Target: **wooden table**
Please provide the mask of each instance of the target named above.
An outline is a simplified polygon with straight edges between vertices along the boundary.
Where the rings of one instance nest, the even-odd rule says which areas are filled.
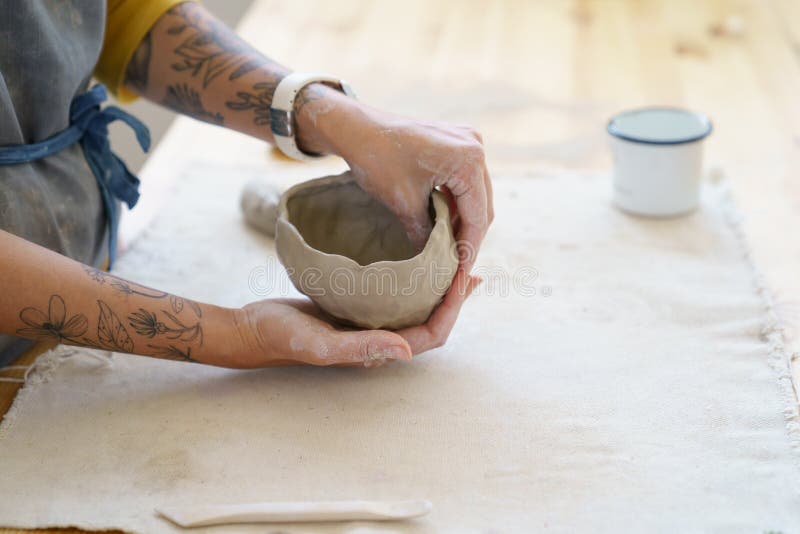
[[[798,0],[505,0],[409,0],[402,2],[355,0],[294,2],[267,0],[257,1],[240,24],[241,34],[270,56],[298,70],[323,70],[345,77],[356,88],[362,101],[417,117],[473,124],[483,132],[493,179],[565,169],[607,172],[610,166],[604,123],[616,111],[647,104],[682,105],[709,113],[716,127],[706,146],[707,162],[731,181],[738,204],[745,215],[744,227],[756,262],[774,293],[777,309],[786,323],[789,346],[800,357],[800,240],[793,233],[800,230],[800,16]],[[143,202],[123,223],[122,240],[135,238],[159,210],[173,179],[189,161],[197,159],[263,168],[265,174],[285,169],[287,164],[257,140],[182,118],[176,122],[143,171]],[[17,389],[0,382],[0,400],[10,401]],[[325,163],[308,165],[309,176],[319,175]]]

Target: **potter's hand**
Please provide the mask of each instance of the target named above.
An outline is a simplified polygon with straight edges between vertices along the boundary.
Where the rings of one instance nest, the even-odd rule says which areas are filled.
[[[450,288],[442,301],[424,324],[397,331],[409,344],[414,354],[420,353],[444,345],[457,318],[464,301],[471,295],[473,291],[482,281],[479,277],[468,275],[463,269],[459,268]]]
[[[440,186],[450,198],[454,227],[459,246],[460,268],[446,297],[424,324],[396,332],[406,340],[412,352],[416,354],[444,344],[457,317],[462,304],[479,281],[468,274],[473,265],[482,240],[493,219],[492,192],[480,135],[470,128],[443,124],[427,123],[399,117],[370,108],[320,84],[311,84],[303,89],[295,104],[298,127],[297,138],[300,148],[310,152],[338,154],[345,159],[362,187],[387,205],[403,222],[414,243],[420,247],[425,243],[431,228],[428,212],[429,200],[432,189]]]
[[[305,364],[325,366],[338,365],[352,365],[373,367],[392,360],[410,360],[412,355],[408,342],[398,334],[389,331],[375,330],[364,331],[337,329],[322,318],[316,306],[308,300],[294,299],[270,299],[249,304],[242,309],[239,315],[239,329],[243,347],[233,366],[242,368]]]
[[[453,326],[463,303],[480,281],[477,277],[468,276],[460,268],[450,291],[425,324],[393,332],[382,330],[351,330],[333,326],[323,318],[318,309],[311,301],[299,299],[270,299],[249,304],[238,311],[237,321],[241,348],[234,351],[237,355],[223,364],[228,367],[249,368],[290,365],[347,366],[375,367],[396,360],[410,360],[413,355],[443,345]]]
[[[432,227],[428,209],[431,190],[440,186],[454,198],[457,215],[454,220],[462,265],[469,271],[493,216],[491,182],[485,162],[480,135],[470,128],[441,124],[425,123],[372,112],[373,134],[359,143],[358,149],[344,155],[360,185],[386,204],[402,221],[413,243],[420,249],[424,246]]]
[[[345,97],[331,89],[324,89],[313,84],[305,89],[313,98],[307,95],[298,109],[298,138],[301,147],[311,151],[336,153],[347,161],[360,185],[388,206],[402,221],[413,242],[421,249],[432,227],[428,213],[429,197],[433,188],[440,186],[455,199],[457,215],[455,225],[462,267],[469,271],[485,234],[493,218],[492,191],[480,135],[469,127],[430,123],[403,118],[373,109]]]
[[[413,241],[421,247],[430,229],[427,211],[430,190],[438,186],[448,189],[455,199],[460,224],[456,236],[462,245],[462,266],[469,270],[492,217],[491,187],[479,134],[468,128],[406,119],[373,109],[324,84],[314,82],[304,87],[293,100],[297,142],[307,152],[333,153],[342,156],[351,166],[361,185],[392,209],[404,223]],[[186,1],[167,11],[150,30],[151,39],[144,39],[129,63],[124,79],[127,89],[201,120],[226,126],[268,141],[274,141],[268,114],[274,91],[289,69],[260,54],[198,4]],[[184,49],[186,36],[182,29],[188,25],[211,41],[192,43],[206,54],[225,54],[227,60],[220,64],[220,73],[227,64],[241,66],[230,76],[219,76],[213,83],[195,84],[197,73],[189,69],[176,69],[175,64],[187,61],[178,51]],[[165,94],[174,95],[174,87],[184,87],[204,106],[185,106],[180,98],[164,98]]]

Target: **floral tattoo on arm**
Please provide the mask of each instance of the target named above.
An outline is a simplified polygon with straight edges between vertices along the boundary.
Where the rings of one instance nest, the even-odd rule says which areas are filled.
[[[170,9],[166,14],[174,18],[174,24],[167,30],[170,35],[180,36],[184,38],[174,50],[177,60],[171,67],[175,72],[189,72],[191,76],[201,78],[203,90],[215,79],[224,74],[228,74],[228,80],[232,81],[270,62],[237,37],[229,28],[215,20],[204,18],[197,7],[189,3],[181,3]]]
[[[19,315],[20,319],[26,326],[17,330],[18,335],[29,338],[88,346],[94,348],[126,352],[133,352],[134,344],[125,327],[116,315],[106,303],[101,300],[97,301],[99,309],[97,332],[97,339],[93,340],[85,336],[89,328],[89,322],[84,314],[77,314],[68,316],[65,302],[60,295],[55,294],[50,297],[47,313],[32,307],[28,307],[22,310]]]
[[[135,352],[136,346],[129,329],[153,342],[144,342],[150,353],[159,358],[192,361],[192,349],[203,345],[202,309],[196,302],[123,279],[95,268],[85,266],[84,271],[98,284],[107,284],[119,293],[126,295],[135,295],[164,302],[165,306],[155,311],[141,308],[127,317],[127,325],[106,301],[97,300],[98,309],[96,337],[89,336],[90,322],[83,313],[70,314],[62,296],[57,294],[51,295],[46,311],[28,306],[19,313],[20,320],[25,326],[16,331],[17,335],[28,338],[80,345],[98,349],[130,353]],[[184,316],[193,318],[188,321]]]

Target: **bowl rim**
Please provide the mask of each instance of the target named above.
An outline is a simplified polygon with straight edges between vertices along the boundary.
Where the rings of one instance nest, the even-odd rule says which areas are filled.
[[[449,207],[443,193],[435,189],[431,193],[436,218],[431,233],[422,250],[410,258],[399,260],[382,260],[363,265],[353,259],[343,255],[321,251],[309,245],[301,233],[289,220],[287,205],[289,199],[297,192],[312,187],[330,184],[346,184],[353,183],[358,185],[350,170],[337,175],[330,175],[312,179],[293,185],[282,194],[279,202],[276,232],[276,250],[279,239],[278,227],[284,225],[304,246],[318,254],[335,259],[345,264],[349,267],[361,270],[378,267],[407,265],[418,262],[420,258],[429,255],[432,244],[432,236],[436,233],[447,232],[455,243],[450,218]],[[457,252],[454,260],[458,263]]]

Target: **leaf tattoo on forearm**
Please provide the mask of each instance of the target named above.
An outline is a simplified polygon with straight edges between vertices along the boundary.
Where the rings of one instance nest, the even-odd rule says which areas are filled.
[[[180,297],[171,294],[170,299],[170,305],[172,309],[175,313],[179,313],[183,310],[184,304],[184,300]]]
[[[134,344],[125,327],[118,317],[105,302],[98,300],[99,312],[97,335],[98,335],[98,342],[105,348],[125,352],[133,352]]]
[[[153,355],[163,359],[180,360],[196,362],[191,355],[191,346],[183,350],[173,345],[164,346],[160,346],[148,344],[149,348],[153,349]]]
[[[170,296],[169,293],[157,290],[143,285],[128,281],[106,272],[89,266],[84,266],[84,270],[92,279],[101,284],[109,282],[110,286],[120,292],[131,295],[137,295],[157,299],[161,299]]]
[[[199,319],[202,317],[202,311],[199,305],[195,302],[191,300],[186,301],[190,307]]]
[[[161,312],[171,324],[160,320],[157,313],[140,308],[137,312],[130,314],[128,318],[130,325],[138,334],[152,339],[158,336],[164,336],[168,339],[189,342],[197,341],[198,345],[202,346],[203,340],[203,335],[202,328],[199,322],[193,325],[186,325],[173,314],[162,309]]]
[[[16,330],[17,334],[23,337],[44,340],[51,340],[61,343],[65,342],[77,345],[83,345],[95,348],[127,352],[133,352],[134,344],[123,324],[107,304],[101,300],[97,301],[99,311],[97,333],[97,341],[84,336],[88,329],[88,321],[85,315],[77,314],[67,318],[67,310],[63,298],[56,294],[50,297],[47,313],[32,307],[27,307],[19,313],[20,320],[27,326]]]
[[[201,77],[203,90],[218,76],[230,72],[228,80],[232,81],[266,64],[268,60],[259,54],[240,39],[224,25],[212,19],[205,19],[197,7],[188,3],[182,3],[170,9],[167,13],[179,20],[167,30],[168,35],[185,35],[185,39],[173,50],[179,59],[171,68],[177,72],[188,72],[193,77]]]
[[[167,92],[162,104],[177,112],[197,119],[206,122],[221,126],[225,123],[223,115],[217,112],[212,112],[206,109],[203,104],[199,93],[188,85],[184,83],[182,84],[171,85],[167,87]]]
[[[174,313],[178,314],[183,311],[185,305],[189,306],[198,319],[202,317],[202,309],[196,302],[162,291],[157,290],[144,285],[128,281],[104,271],[88,266],[84,266],[84,270],[92,279],[101,284],[108,282],[112,288],[122,293],[129,295],[137,295],[154,299],[162,299],[169,298],[170,306]]]
[[[23,309],[20,313],[20,319],[26,326],[17,330],[19,336],[40,339],[48,339],[107,350],[134,353],[135,344],[125,324],[105,301],[97,299],[98,311],[97,340],[84,336],[88,329],[88,322],[83,313],[68,317],[64,300],[58,295],[52,295],[47,313],[31,307]],[[203,316],[202,308],[197,302],[126,280],[104,271],[84,265],[84,270],[91,279],[100,284],[107,284],[121,294],[138,296],[156,300],[168,300],[170,310],[150,311],[142,307],[128,316],[129,325],[136,333],[149,339],[164,338],[171,341],[190,343],[203,346],[203,332],[200,320]],[[187,345],[184,349],[174,343],[147,345],[156,357],[175,360],[194,361],[191,355],[192,347]],[[188,321],[178,315],[192,313],[197,321]],[[187,308],[192,311],[184,313]]]
[[[254,116],[253,123],[259,126],[270,126],[270,109],[275,89],[277,85],[277,81],[266,81],[253,84],[253,93],[242,91],[236,92],[236,99],[226,102],[226,106],[230,109],[237,111],[242,111],[253,110]]]
[[[135,353],[135,344],[123,322],[108,304],[102,300],[97,300],[98,309],[97,338],[93,339],[85,335],[90,327],[86,315],[79,313],[70,316],[63,298],[58,293],[50,296],[47,310],[43,311],[33,307],[26,307],[19,312],[20,321],[26,326],[17,329],[16,334],[23,337],[84,346],[97,349],[129,353]],[[141,308],[129,316],[130,325],[138,334],[151,339],[161,337],[174,341],[180,341],[203,346],[203,332],[199,320],[203,312],[196,302],[173,295],[169,295],[170,308],[174,311],[161,310],[164,321],[160,320],[158,314]],[[147,344],[153,355],[160,358],[194,362],[191,346],[181,347],[173,342],[165,345]],[[187,305],[198,318],[196,324],[187,324],[176,316],[184,310]],[[101,277],[94,271],[86,270],[97,280],[103,283],[109,278],[113,279],[112,284],[118,279],[103,272]],[[124,288],[133,289],[129,284]]]

